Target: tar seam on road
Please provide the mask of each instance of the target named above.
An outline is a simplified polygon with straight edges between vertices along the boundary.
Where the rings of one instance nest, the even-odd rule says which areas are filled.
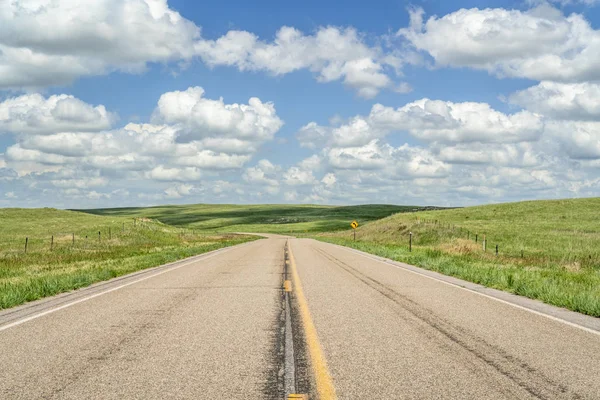
[[[284,358],[284,384],[285,398],[296,393],[296,381],[295,377],[296,373],[295,368],[295,362],[293,338],[292,326],[291,307],[290,290],[288,278],[288,267],[289,261],[287,248],[285,248],[284,267],[284,275],[283,279],[284,283],[285,321],[285,336],[284,345],[285,349]]]
[[[369,255],[357,250],[343,246],[335,245],[343,249],[352,252],[366,258],[415,274],[435,281],[479,295],[496,301],[549,319],[587,332],[596,335],[600,336],[600,331],[595,330],[548,314],[501,299],[469,288],[428,275],[424,273],[412,270],[403,266],[394,264],[394,260],[381,259],[376,256]]]
[[[290,242],[288,240],[287,248],[294,285],[294,292],[303,325],[306,343],[311,360],[317,393],[320,400],[336,400],[337,396],[321,345],[320,344],[316,328],[312,319],[302,287],[297,269]]]
[[[184,267],[199,261],[203,261],[207,259],[239,247],[240,246],[232,246],[230,247],[216,250],[205,254],[206,256],[198,260],[198,256],[194,256],[194,259],[184,263],[141,278],[107,290],[92,294],[92,295],[78,299],[69,303],[38,313],[16,321],[0,327],[0,332],[41,317],[72,306],[92,299],[121,289],[140,282]],[[247,244],[245,242],[242,246]]]

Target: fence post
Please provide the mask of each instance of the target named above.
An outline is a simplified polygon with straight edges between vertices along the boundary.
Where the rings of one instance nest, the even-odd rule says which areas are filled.
[[[409,252],[412,252],[412,238],[413,234],[411,231],[409,234]]]
[[[498,256],[498,245],[496,245],[496,256]]]
[[[483,235],[483,251],[486,252],[486,235]]]
[[[25,253],[27,253],[28,241],[28,237],[26,237],[25,244]]]
[[[111,232],[111,228],[109,226],[109,240],[113,239],[112,238]]]
[[[101,240],[101,233],[99,230],[98,235],[99,243]]]
[[[478,241],[478,236],[476,233],[475,238],[476,244]]]
[[[53,244],[54,240],[53,239],[53,234],[51,237],[51,249],[49,250],[53,251]]]

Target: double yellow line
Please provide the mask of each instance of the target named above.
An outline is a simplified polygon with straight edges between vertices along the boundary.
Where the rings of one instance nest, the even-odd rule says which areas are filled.
[[[312,365],[317,392],[320,400],[333,400],[337,399],[331,376],[329,372],[324,354],[318,338],[317,332],[310,313],[306,299],[304,295],[301,282],[298,273],[295,261],[289,241],[287,245],[294,287],[294,292],[304,329],[305,339]]]

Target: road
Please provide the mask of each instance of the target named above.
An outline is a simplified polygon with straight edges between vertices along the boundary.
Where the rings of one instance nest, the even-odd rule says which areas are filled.
[[[213,399],[281,399],[293,392],[315,398],[366,399],[600,399],[600,324],[599,320],[469,284],[337,246],[312,240],[272,237],[221,250],[12,309],[0,313],[0,399],[162,399],[166,398]]]

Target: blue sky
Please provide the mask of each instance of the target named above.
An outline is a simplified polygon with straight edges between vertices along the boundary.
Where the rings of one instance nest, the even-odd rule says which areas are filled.
[[[0,6],[0,206],[99,207],[203,202],[356,204],[375,203],[462,205],[530,199],[597,196],[600,179],[600,16],[596,1],[382,1],[374,2],[308,1],[292,5],[274,1],[211,3],[180,0],[102,0],[91,2],[69,0],[11,0]]]

